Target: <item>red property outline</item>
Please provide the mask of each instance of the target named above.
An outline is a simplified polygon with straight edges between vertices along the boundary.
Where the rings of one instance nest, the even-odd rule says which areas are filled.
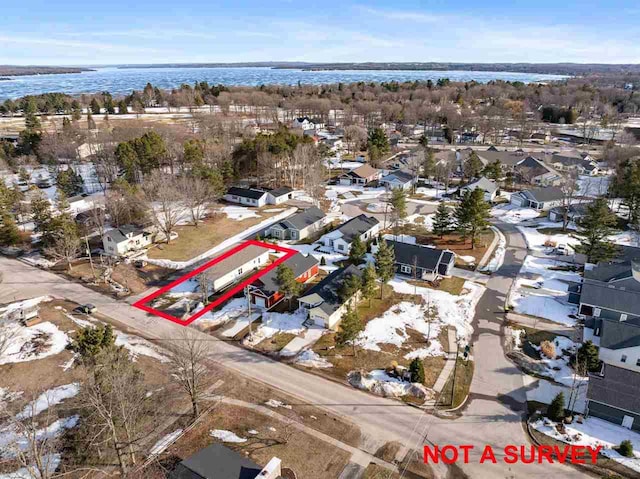
[[[170,283],[157,291],[133,303],[134,307],[184,326],[188,325],[235,294],[246,286],[298,253],[296,250],[272,244],[269,244],[255,240],[247,240],[239,245]],[[279,258],[271,264],[259,271],[231,289],[201,310],[184,320],[158,310],[146,305],[150,301],[165,293],[171,289],[221,261],[235,254],[250,245],[258,246],[267,249],[286,253],[283,257]]]

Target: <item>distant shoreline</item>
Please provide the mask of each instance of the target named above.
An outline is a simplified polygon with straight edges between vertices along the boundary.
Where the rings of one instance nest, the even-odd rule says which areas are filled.
[[[7,77],[13,77],[35,75],[43,75],[62,74],[79,73],[91,71],[96,71],[91,68],[69,67],[49,67],[27,66],[22,67],[20,66],[4,66],[0,65],[0,80],[10,80],[12,79]]]

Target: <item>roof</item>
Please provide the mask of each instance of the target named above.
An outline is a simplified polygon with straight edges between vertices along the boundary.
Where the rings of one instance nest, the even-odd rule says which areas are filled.
[[[206,271],[207,277],[212,282],[222,277],[231,271],[259,257],[264,254],[268,253],[268,249],[264,247],[251,244],[243,248],[208,268]]]
[[[590,280],[602,282],[608,282],[630,277],[632,276],[631,262],[622,262],[620,263],[599,263],[595,268],[584,270],[584,278]]]
[[[266,191],[254,189],[246,188],[234,187],[228,188],[227,194],[237,196],[254,199],[259,199],[263,197],[266,193]]]
[[[499,151],[490,149],[485,151],[475,151],[480,160],[485,164],[492,163],[497,160],[502,164],[508,166],[514,166],[525,157],[523,154],[515,151]],[[463,150],[461,153],[462,160],[467,159],[471,152]]]
[[[382,178],[382,181],[393,181],[394,178],[398,180],[402,183],[406,183],[413,180],[414,176],[412,173],[401,170],[397,170],[390,173]]]
[[[494,181],[489,179],[485,177],[481,177],[481,178],[463,187],[463,189],[480,189],[485,191],[489,193],[492,193],[498,190],[498,186]]]
[[[378,170],[370,165],[368,164],[364,164],[349,172],[352,176],[353,175],[357,176],[361,178],[368,178],[378,174]]]
[[[280,226],[284,229],[292,229],[301,230],[316,223],[324,218],[327,215],[321,210],[314,206],[299,212],[298,212],[279,223]]]
[[[293,189],[289,187],[279,187],[281,188],[274,189],[269,191],[268,193],[275,197],[278,197],[286,195],[294,191],[293,190]]]
[[[564,198],[564,194],[561,188],[557,187],[549,186],[550,187],[532,188],[534,189],[525,190],[521,192],[527,199],[539,202],[553,201],[560,200]]]
[[[109,230],[105,232],[105,236],[108,236],[112,238],[114,242],[119,243],[124,241],[128,241],[127,235],[132,234],[135,236],[143,234],[144,230],[134,225],[128,224],[120,227]]]
[[[406,243],[392,240],[386,240],[387,244],[393,248],[395,255],[395,262],[410,265],[416,265],[429,271],[436,271],[440,263],[449,263],[452,257],[452,253],[447,251],[422,245]],[[443,253],[450,253],[445,258]]]
[[[571,204],[568,209],[571,216],[583,216],[587,213],[587,209],[593,202],[585,202],[581,203]],[[551,209],[550,211],[559,214],[564,214],[565,210],[565,206],[558,206]]]
[[[600,341],[600,347],[611,349],[621,349],[640,346],[640,326],[625,321],[603,320],[601,324]]]
[[[343,283],[350,276],[355,275],[361,277],[362,271],[353,265],[339,269],[331,273],[320,282],[308,291],[301,299],[316,295],[323,300],[322,304],[319,306],[326,314],[330,315],[338,309],[343,304],[339,293]]]
[[[603,309],[607,309],[621,312],[636,316],[640,316],[640,294],[636,291],[617,288],[611,286],[605,283],[599,283],[587,281],[582,284],[581,302]]]
[[[199,451],[181,462],[171,475],[171,479],[255,479],[262,470],[262,468],[251,460],[220,444],[211,444],[211,445]]]
[[[530,179],[549,173],[557,173],[550,167],[546,165],[540,160],[532,156],[527,156],[515,165],[516,170],[521,174],[519,175],[525,176]]]
[[[351,243],[356,236],[360,236],[379,224],[379,220],[377,218],[368,216],[364,214],[355,217],[344,223],[333,231],[342,233],[342,237],[347,243]]]
[[[281,264],[288,266],[293,272],[296,278],[300,276],[309,270],[314,266],[318,264],[318,260],[311,255],[304,256],[303,254],[298,253]],[[277,276],[277,268],[271,270],[256,280],[257,285],[264,293],[274,293],[278,291],[279,287],[276,280]]]

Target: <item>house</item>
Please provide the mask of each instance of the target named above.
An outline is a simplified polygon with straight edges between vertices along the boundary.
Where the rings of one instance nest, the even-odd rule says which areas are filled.
[[[383,177],[379,180],[380,185],[385,187],[389,189],[401,188],[405,190],[411,189],[415,182],[415,178],[413,173],[407,171],[401,170],[391,172]]]
[[[319,241],[324,245],[321,249],[331,252],[331,251],[347,255],[355,238],[358,237],[365,243],[374,238],[380,230],[380,221],[376,218],[362,214],[344,223],[332,231],[322,236]]]
[[[363,164],[363,165],[348,172],[341,175],[338,182],[342,185],[349,185],[354,184],[361,185],[365,185],[379,179],[381,175],[379,170],[367,164]]]
[[[221,444],[214,443],[181,461],[169,475],[169,479],[277,479],[281,477],[281,460],[275,457],[263,468],[246,457]]]
[[[574,222],[578,221],[586,215],[587,208],[593,203],[589,202],[582,203],[572,204],[568,207],[568,212],[566,206],[560,206],[552,208],[549,212],[548,217],[550,221],[555,222],[563,222],[565,213],[566,211],[568,220]]]
[[[300,307],[307,311],[307,318],[316,325],[331,329],[336,330],[341,320],[343,314],[346,312],[348,303],[353,299],[341,297],[341,292],[342,286],[347,278],[354,275],[360,277],[362,276],[362,271],[352,264],[333,272],[326,277],[302,296],[298,300]],[[357,301],[359,295],[358,291],[355,296]]]
[[[394,250],[396,271],[398,274],[407,275],[414,278],[430,281],[434,281],[439,278],[446,277],[451,275],[451,271],[455,263],[455,255],[452,251],[440,249],[424,245],[407,243],[393,240],[385,240],[390,247]]]
[[[261,207],[267,204],[267,192],[259,189],[235,187],[230,187],[223,197],[223,199],[229,202],[254,207]]]
[[[583,341],[590,340],[599,347],[599,358],[602,363],[600,371],[589,374],[589,384],[587,392],[587,410],[588,414],[640,432],[640,262],[631,261],[601,263],[590,269],[585,269],[583,281],[579,289],[579,313],[584,316]]]
[[[583,155],[577,152],[573,154],[569,153],[565,154],[554,153],[548,161],[549,164],[559,171],[574,171],[580,175],[587,175],[592,176],[596,175],[599,171],[597,163],[591,159],[588,155]]]
[[[106,254],[114,256],[123,256],[130,252],[142,250],[152,244],[154,235],[151,231],[131,225],[124,225],[120,227],[112,229],[104,233],[103,238],[103,248]]]
[[[277,268],[268,272],[263,275],[253,283],[250,293],[251,302],[259,307],[266,308],[270,308],[283,299],[284,295],[279,289],[277,282]],[[298,252],[297,254],[282,263],[291,269],[297,281],[301,283],[305,283],[317,275],[319,271],[319,262],[311,255],[306,256]]]
[[[485,177],[481,177],[475,181],[466,185],[458,190],[460,195],[464,195],[468,191],[472,191],[476,189],[481,189],[484,193],[484,197],[485,201],[489,202],[493,202],[499,192],[499,188],[495,181],[489,179]]]
[[[282,187],[267,191],[267,198],[266,203],[274,205],[278,205],[287,201],[291,200],[293,196],[293,189],[289,187]]]
[[[555,170],[540,160],[532,156],[527,156],[515,165],[513,170],[519,182],[545,186],[548,186],[557,184],[562,180],[562,176]]]
[[[266,265],[269,259],[269,250],[264,247],[256,245],[249,245],[239,250],[233,254],[216,263],[204,271],[208,284],[210,293],[215,293],[220,291],[232,284],[249,273],[259,269]]]
[[[270,226],[265,232],[265,236],[276,238],[283,240],[301,240],[320,230],[323,227],[326,215],[323,211],[316,207],[310,207],[310,208],[300,211],[289,217],[281,221]]]
[[[557,187],[543,187],[539,188],[531,189],[512,194],[510,199],[511,203],[520,206],[546,211],[562,205],[565,196],[562,190]]]
[[[293,120],[292,124],[292,128],[296,129],[300,129],[304,131],[309,130],[314,130],[323,129],[326,125],[319,119],[313,119],[306,117],[300,117]]]

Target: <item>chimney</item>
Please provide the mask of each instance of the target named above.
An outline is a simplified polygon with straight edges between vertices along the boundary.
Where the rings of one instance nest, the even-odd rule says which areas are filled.
[[[281,461],[278,457],[273,457],[263,469],[254,479],[278,479],[281,475]]]

